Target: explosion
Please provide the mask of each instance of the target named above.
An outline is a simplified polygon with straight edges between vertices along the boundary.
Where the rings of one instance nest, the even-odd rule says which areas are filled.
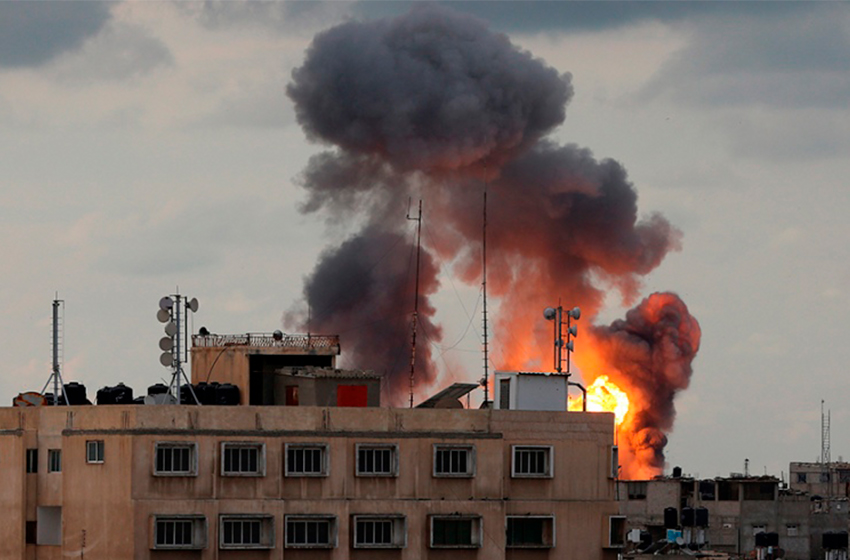
[[[639,218],[636,192],[621,164],[611,159],[597,160],[587,148],[556,144],[546,136],[563,123],[573,91],[571,74],[562,74],[478,20],[437,5],[422,5],[399,17],[362,22],[349,21],[317,34],[286,90],[307,137],[330,148],[311,158],[299,180],[308,195],[302,211],[324,214],[335,234],[349,237],[325,250],[305,282],[304,296],[311,310],[310,329],[344,335],[347,360],[385,374],[384,400],[394,406],[407,401],[409,341],[414,285],[410,259],[415,249],[405,211],[412,196],[424,200],[422,268],[419,280],[419,331],[428,343],[417,347],[415,368],[417,388],[428,388],[439,376],[432,351],[442,339],[431,297],[439,290],[438,273],[443,266],[470,286],[480,283],[482,255],[482,196],[486,186],[488,205],[488,293],[499,300],[493,344],[496,369],[525,370],[541,368],[551,337],[538,312],[562,294],[592,319],[610,289],[618,290],[627,303],[638,299],[641,278],[657,267],[668,252],[679,248],[681,234],[659,213]],[[654,323],[638,326],[645,313],[663,324],[669,305],[652,296],[622,322],[592,329],[593,351],[582,347],[576,358],[589,354],[581,370],[606,376],[629,396],[628,411],[619,424],[621,436],[629,439],[627,455],[657,470],[673,419],[672,395],[684,385],[649,382],[641,376],[665,375],[667,366],[644,363],[645,353],[661,361],[667,358],[670,336],[638,342],[644,330],[655,337]],[[284,327],[303,330],[308,321],[302,305],[284,313]],[[656,385],[666,391],[660,400],[650,395]],[[611,385],[601,397],[617,397]],[[649,407],[662,405],[657,415]]]
[[[586,410],[590,412],[613,412],[615,416],[615,427],[620,428],[629,409],[629,396],[616,385],[609,381],[608,375],[600,375],[591,385],[586,388],[587,394]],[[568,402],[568,410],[573,411],[581,411],[584,405],[581,396],[570,396]]]

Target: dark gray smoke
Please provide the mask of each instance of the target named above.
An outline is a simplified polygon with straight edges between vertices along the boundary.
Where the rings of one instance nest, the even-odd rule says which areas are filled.
[[[318,325],[330,332],[352,329],[344,338],[344,348],[359,347],[356,365],[387,372],[390,378],[407,380],[407,364],[395,361],[393,355],[408,345],[413,279],[398,269],[371,268],[387,248],[391,262],[407,262],[407,256],[387,247],[409,247],[413,242],[404,212],[409,195],[424,199],[424,227],[430,277],[423,274],[423,303],[434,317],[426,296],[436,290],[436,262],[453,263],[455,273],[472,285],[480,283],[483,180],[488,188],[488,288],[501,300],[495,335],[497,368],[524,368],[549,360],[550,326],[538,318],[541,310],[563,296],[592,316],[600,307],[605,290],[614,286],[630,301],[639,294],[640,277],[657,267],[667,252],[678,247],[679,233],[661,216],[638,217],[637,195],[622,166],[613,160],[597,161],[588,149],[552,144],[544,136],[562,122],[572,91],[569,74],[564,76],[476,20],[430,4],[397,18],[365,23],[348,22],[317,35],[287,91],[308,137],[337,147],[312,158],[300,180],[308,195],[303,211],[322,212],[333,222],[364,223],[364,230],[324,254],[306,284],[304,293],[313,309],[328,309]],[[350,279],[363,277],[370,289],[347,293]],[[333,307],[337,289],[349,296],[346,308]],[[425,360],[421,381],[434,379],[433,364]],[[439,342],[439,330],[429,322],[430,342]],[[407,394],[389,393],[390,400],[398,404]],[[388,240],[405,234],[397,246]],[[399,381],[390,381],[391,387],[407,386]],[[379,330],[365,327],[383,321]],[[288,327],[302,328],[290,319]]]

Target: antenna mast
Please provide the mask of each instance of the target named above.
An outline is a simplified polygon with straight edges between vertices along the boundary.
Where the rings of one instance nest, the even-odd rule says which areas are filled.
[[[52,380],[53,386],[53,405],[60,405],[60,394],[64,394],[64,382],[61,375],[62,355],[63,344],[62,325],[64,317],[64,300],[59,300],[57,293],[52,305],[52,370],[51,374],[42,390],[43,395]]]
[[[821,461],[825,480],[828,486],[827,492],[828,506],[829,507],[832,495],[831,472],[830,463],[831,463],[830,440],[830,411],[828,410],[824,414],[824,399],[821,402],[821,432],[822,438]]]
[[[483,346],[484,376],[483,380],[484,388],[484,406],[487,407],[489,403],[489,373],[488,340],[487,309],[487,262],[486,258],[487,254],[487,248],[486,244],[487,238],[487,185],[485,181],[483,197],[483,221],[482,244],[482,279],[483,301]]]
[[[419,286],[420,264],[421,240],[422,210],[422,199],[419,200],[418,215],[415,219],[411,217],[408,209],[407,219],[412,220],[417,222],[417,241],[416,266],[414,308],[411,327],[411,353],[410,368],[409,391],[409,407],[413,408],[415,369],[416,340],[418,316]]]

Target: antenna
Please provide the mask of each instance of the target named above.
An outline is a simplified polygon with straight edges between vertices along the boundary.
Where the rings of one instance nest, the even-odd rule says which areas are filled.
[[[489,403],[489,386],[488,341],[487,306],[487,263],[486,259],[487,253],[486,248],[487,234],[487,184],[485,180],[484,186],[483,199],[483,221],[482,244],[482,279],[483,301],[483,349],[484,371],[483,386],[484,384],[484,407],[487,407]]]
[[[60,394],[64,395],[64,382],[61,375],[63,351],[63,333],[64,311],[64,301],[58,299],[58,292],[52,304],[52,372],[41,392],[44,393],[49,385],[53,382],[53,405],[60,405]]]
[[[821,446],[821,461],[823,470],[822,479],[827,485],[827,508],[831,507],[832,490],[831,475],[830,429],[830,411],[828,410],[824,414],[824,399],[821,402],[821,433],[822,437]]]
[[[422,204],[421,198],[419,201],[418,216],[412,219],[408,207],[407,220],[417,221],[417,242],[416,265],[414,308],[411,329],[411,354],[410,369],[409,392],[409,407],[413,409],[413,398],[415,374],[416,332],[417,333],[418,312],[419,290],[420,259],[421,245],[422,205]]]
[[[160,362],[163,366],[172,368],[172,377],[169,387],[169,393],[176,399],[172,402],[180,403],[180,388],[184,381],[197,405],[201,404],[181,364],[188,362],[188,339],[187,316],[189,312],[197,312],[199,305],[197,298],[188,299],[178,293],[160,298],[157,318],[161,323],[165,323],[164,331],[166,336],[160,339],[159,346],[163,352],[160,357]]]

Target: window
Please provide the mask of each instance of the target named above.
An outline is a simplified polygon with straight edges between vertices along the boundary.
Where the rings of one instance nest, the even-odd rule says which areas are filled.
[[[789,524],[787,525],[786,526],[787,536],[791,537],[798,536],[798,525],[794,524]]]
[[[398,472],[397,446],[393,444],[356,444],[357,461],[356,476],[397,476]]]
[[[100,440],[86,441],[86,459],[88,464],[104,463],[104,441]]]
[[[646,481],[628,481],[627,486],[628,500],[645,500],[647,496],[647,487],[648,485]]]
[[[444,516],[430,516],[431,534],[430,544],[431,548],[479,548],[481,544],[482,521],[480,516],[464,515],[448,515]]]
[[[506,522],[506,545],[510,548],[550,548],[554,546],[554,516],[508,516]]]
[[[335,516],[321,515],[305,515],[301,516],[287,515],[285,519],[285,547],[290,548],[335,548],[337,544],[337,524]]]
[[[61,455],[61,450],[57,449],[48,449],[48,472],[51,473],[61,472],[62,468]]]
[[[286,458],[286,476],[328,476],[328,449],[326,444],[285,444]]]
[[[206,519],[203,515],[192,514],[188,515],[153,515],[153,540],[151,548],[156,549],[204,549],[207,544],[207,524]]]
[[[434,447],[434,466],[433,475],[436,477],[470,477],[474,476],[475,470],[475,447],[468,445],[452,445],[436,444]]]
[[[154,475],[163,476],[197,476],[197,444],[193,442],[157,442],[155,445],[155,462]]]
[[[608,539],[607,548],[621,548],[625,547],[626,539],[626,516],[609,516],[608,535]]]
[[[513,453],[512,468],[512,477],[534,477],[547,478],[552,476],[552,446],[512,446]]]
[[[759,524],[755,524],[753,525],[752,526],[752,534],[755,535],[766,532],[766,525]]]
[[[26,473],[37,473],[38,469],[38,448],[32,449],[26,449]]]
[[[511,381],[509,377],[506,379],[500,379],[499,384],[499,409],[506,410],[510,409],[510,385]]]
[[[612,446],[611,450],[610,473],[609,478],[618,479],[620,467],[619,462],[619,453],[618,446]]]
[[[269,515],[237,514],[220,515],[220,549],[274,549],[274,531],[273,516]]]
[[[807,473],[803,472],[798,472],[797,474],[796,472],[796,477],[797,483],[807,483]]]
[[[354,548],[403,548],[407,546],[406,525],[406,518],[401,515],[355,515],[353,518]]]
[[[37,521],[26,521],[25,528],[25,544],[37,544]]]
[[[265,476],[265,445],[261,443],[239,442],[224,442],[221,444],[222,456],[222,460],[221,471],[223,476]]]
[[[285,406],[299,406],[299,393],[297,385],[290,385],[285,387]]]
[[[820,481],[821,483],[825,483],[830,481],[830,473],[828,472],[821,472],[820,475]]]

